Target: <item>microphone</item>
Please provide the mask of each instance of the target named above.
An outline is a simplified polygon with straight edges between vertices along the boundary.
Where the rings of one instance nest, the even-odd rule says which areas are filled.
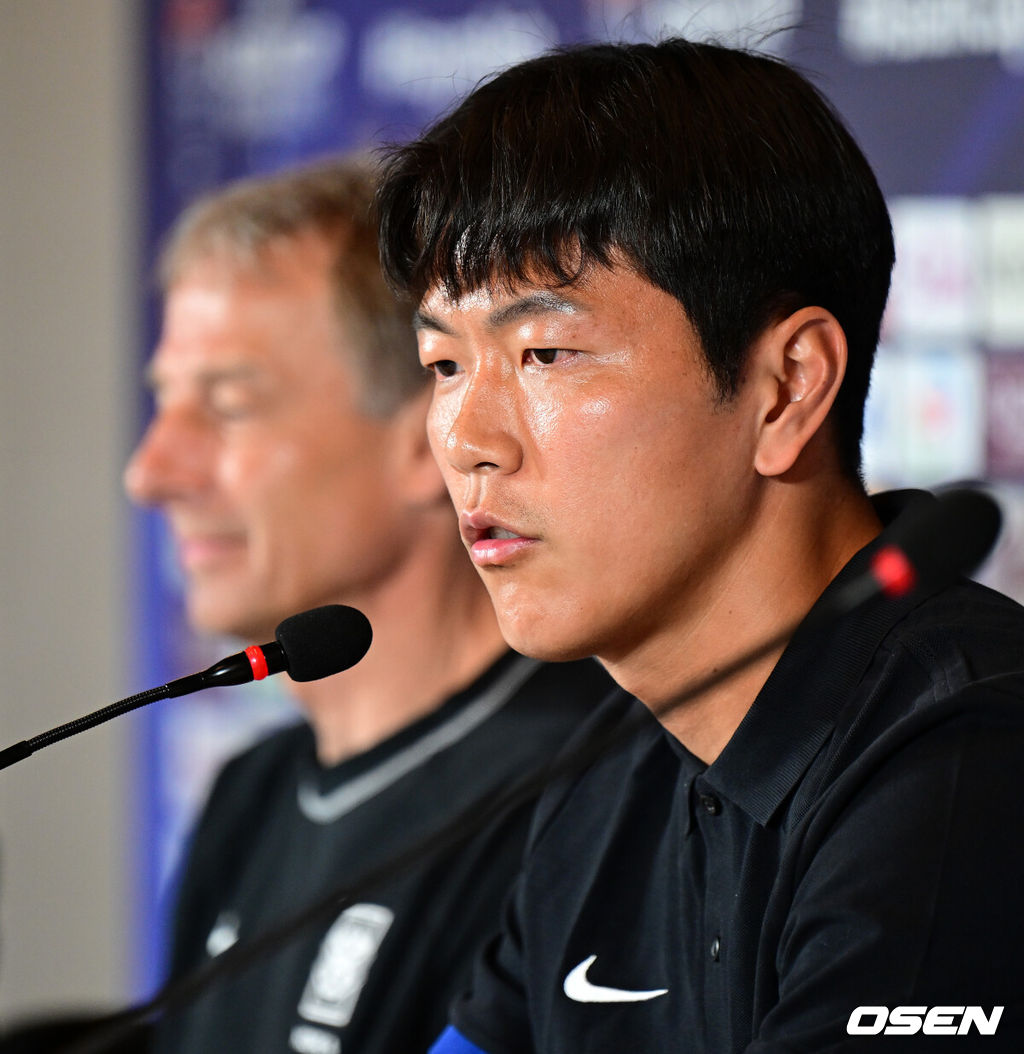
[[[876,553],[872,562],[875,575],[887,595],[901,595],[918,585],[938,587],[973,571],[990,552],[1000,533],[1002,517],[999,505],[991,496],[980,490],[964,487],[955,487],[941,492],[932,503],[926,498],[909,509],[890,533],[889,544]],[[902,553],[912,570],[909,580],[902,572],[893,578],[887,571],[893,564],[892,550]]]
[[[166,693],[163,697],[177,697],[209,687],[241,684],[286,671],[293,680],[303,682],[317,680],[349,668],[359,662],[367,652],[372,639],[372,629],[365,615],[357,609],[342,605],[327,605],[291,616],[280,623],[275,632],[275,641],[261,645],[253,645],[216,663],[204,671],[175,680],[157,690]]]
[[[127,698],[0,751],[0,769],[9,767],[40,749],[86,730],[122,714],[161,699],[178,697],[210,687],[242,684],[284,671],[297,681],[312,681],[343,671],[359,662],[370,647],[372,636],[371,624],[360,610],[342,605],[327,605],[291,616],[280,623],[275,632],[275,641],[262,645],[253,645],[216,663],[204,671],[186,676]]]
[[[906,510],[887,532],[886,543],[870,554],[866,571],[849,582],[815,612],[815,620],[834,617],[879,594],[894,600],[918,588],[937,589],[974,570],[990,552],[1000,534],[1002,515],[998,503],[985,492],[964,486],[956,486],[932,496],[925,492]]]

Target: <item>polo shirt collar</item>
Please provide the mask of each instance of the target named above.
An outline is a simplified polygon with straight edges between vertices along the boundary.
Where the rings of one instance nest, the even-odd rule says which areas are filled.
[[[716,792],[736,804],[762,826],[769,824],[834,730],[838,716],[887,632],[933,590],[919,590],[899,599],[876,598],[835,619],[818,621],[815,616],[847,582],[864,572],[872,553],[885,543],[897,519],[911,504],[935,498],[921,490],[884,493],[872,499],[885,527],[880,535],[856,554],[830,584],[798,628],[752,706],[717,759],[706,770],[703,778]]]

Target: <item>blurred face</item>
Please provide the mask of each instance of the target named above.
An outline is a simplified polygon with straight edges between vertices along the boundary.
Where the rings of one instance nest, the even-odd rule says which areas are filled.
[[[705,373],[699,341],[678,302],[630,270],[595,268],[572,288],[525,285],[510,291],[476,291],[453,303],[439,289],[427,293],[417,318],[421,359],[436,375],[428,432],[460,519],[462,537],[490,592],[506,640],[526,654],[559,659],[592,654],[617,663],[641,645],[671,635],[700,619],[720,585],[742,569],[744,536],[755,495],[752,463],[755,431],[743,391],[723,406]]]
[[[278,246],[264,271],[254,274],[218,259],[200,259],[186,269],[167,295],[162,334],[148,369],[156,403],[155,416],[126,469],[126,489],[135,501],[159,507],[167,517],[185,577],[188,614],[198,629],[247,637],[270,634],[281,618],[321,603],[354,600],[369,591],[401,559],[407,516],[396,480],[395,425],[363,415],[343,350],[344,335],[333,311],[328,282],[329,251],[320,239],[312,236]]]

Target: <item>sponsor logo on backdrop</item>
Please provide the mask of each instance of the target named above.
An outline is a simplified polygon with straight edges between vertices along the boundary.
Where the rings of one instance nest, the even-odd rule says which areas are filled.
[[[325,10],[303,10],[299,0],[249,0],[240,17],[224,25],[208,42],[204,58],[204,72],[217,120],[224,129],[244,139],[271,139],[315,124],[331,103],[330,87],[345,58],[350,36],[347,25],[338,14]]]
[[[950,197],[903,197],[889,203],[896,245],[896,259],[885,323],[886,334],[930,334],[966,338],[977,332],[979,321],[979,291],[980,273],[978,224],[976,209],[967,199]]]
[[[930,335],[977,340],[995,348],[1018,350],[1024,346],[1024,203],[1024,195],[994,195],[973,199],[949,197],[899,197],[890,202],[897,256],[883,330],[886,339]]]
[[[1024,353],[1012,355],[996,353],[989,355],[987,363],[988,471],[995,478],[1024,480]]]
[[[804,0],[717,0],[713,3],[703,0],[654,0],[640,5],[637,14],[643,36],[654,37],[667,32],[679,33],[694,39],[713,39],[748,47],[779,56],[787,55],[794,30],[803,18]],[[601,4],[598,9],[599,15],[606,15],[606,8]]]
[[[982,355],[968,346],[932,340],[888,346],[879,352],[866,411],[864,458],[866,479],[872,488],[904,485],[927,486],[952,479],[982,476],[985,470],[984,406],[985,402],[985,364]]]
[[[842,0],[839,10],[838,36],[840,47],[852,57],[865,63],[902,62],[969,56],[999,56],[1007,67],[1014,70],[1024,68],[1024,5],[1016,0],[864,0]]]
[[[984,338],[992,347],[1019,349],[1024,346],[1024,195],[999,195],[981,199],[978,205],[981,223],[985,285],[985,327]]]
[[[870,392],[866,405],[862,455],[864,475],[870,490],[883,490],[906,485],[908,481],[906,460],[904,452],[907,419],[903,409],[902,371],[903,361],[901,354],[884,344],[878,348],[872,373]]]
[[[472,9],[462,15],[445,18],[431,18],[411,9],[401,9],[385,15],[367,30],[362,43],[361,82],[364,89],[386,99],[396,100],[434,113],[473,86],[481,78],[499,68],[527,59],[560,43],[557,29],[548,15],[539,8],[484,7]]]
[[[984,394],[985,388],[984,360],[976,350],[963,345],[910,346],[905,350],[903,402],[908,418],[904,449],[909,478],[922,485],[984,475],[985,466]]]

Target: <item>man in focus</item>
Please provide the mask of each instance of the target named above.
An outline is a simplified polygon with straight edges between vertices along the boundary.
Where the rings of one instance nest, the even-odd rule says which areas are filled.
[[[927,495],[866,496],[859,469],[863,409],[893,262],[890,218],[870,166],[827,102],[785,63],[723,47],[671,41],[572,48],[517,65],[485,83],[417,140],[393,153],[380,195],[384,268],[416,304],[421,361],[436,375],[428,431],[460,519],[462,538],[491,595],[504,636],[516,650],[550,661],[596,655],[618,683],[660,718],[543,795],[501,937],[489,947],[436,1054],[837,1051],[857,1043],[896,1006],[914,1006],[955,1035],[962,1025],[989,1050],[1021,1049],[1019,964],[1024,918],[1014,905],[1024,870],[1024,798],[1017,787],[1024,754],[1020,653],[1024,616],[1014,603],[973,583],[937,584],[831,615],[824,612]],[[775,638],[781,641],[725,680],[672,708],[689,686]],[[625,721],[617,705],[594,719],[606,731]]]

